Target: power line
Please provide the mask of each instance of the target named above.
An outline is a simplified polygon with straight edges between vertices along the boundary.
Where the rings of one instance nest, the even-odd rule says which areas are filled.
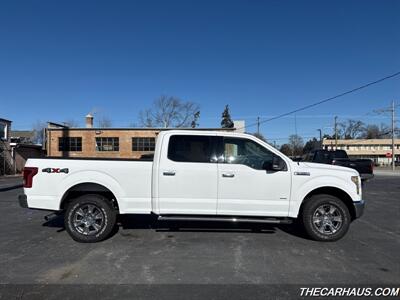
[[[333,100],[338,98],[360,90],[379,83],[389,79],[397,76],[400,75],[400,72],[396,72],[396,73],[386,76],[382,78],[350,90],[341,93],[332,97],[327,98],[322,100],[305,106],[291,111],[286,113],[281,114],[277,116],[272,117],[265,120],[259,121],[259,125],[260,124],[261,124],[274,120],[302,111]],[[243,127],[238,129],[243,129],[245,128],[254,126],[258,124],[258,123],[254,123]]]

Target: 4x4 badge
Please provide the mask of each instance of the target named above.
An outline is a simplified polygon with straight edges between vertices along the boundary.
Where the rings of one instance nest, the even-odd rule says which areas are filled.
[[[64,173],[68,174],[69,173],[69,169],[67,168],[45,168],[41,170],[43,171],[41,172],[52,173]]]

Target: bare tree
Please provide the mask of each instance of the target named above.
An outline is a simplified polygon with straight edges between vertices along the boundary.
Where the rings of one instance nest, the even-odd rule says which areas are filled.
[[[197,118],[199,115],[199,106],[195,103],[188,101],[183,101],[177,97],[169,96],[162,96],[154,101],[152,108],[147,109],[139,113],[139,121],[142,126],[147,127],[159,127],[168,128],[173,127],[178,128],[185,127],[189,127],[193,125],[193,121],[197,122],[196,115],[198,113]]]
[[[380,132],[380,128],[375,124],[371,124],[367,125],[363,134],[363,138],[368,139],[375,139],[379,138]]]
[[[33,140],[31,141],[35,144],[43,144],[44,140],[44,130],[46,127],[46,123],[38,120],[32,126],[33,136]]]
[[[292,150],[290,145],[288,144],[283,144],[280,148],[280,152],[281,152],[286,155],[288,156],[292,155]]]
[[[303,139],[298,135],[296,134],[289,136],[288,145],[290,146],[292,153],[293,157],[294,156],[302,155],[303,151],[304,143]]]
[[[338,136],[339,136],[345,139],[355,139],[360,137],[364,131],[365,129],[365,125],[362,121],[349,119],[344,123],[340,123],[339,125]]]
[[[303,153],[307,153],[311,151],[315,150],[321,147],[321,145],[320,141],[315,138],[311,138],[313,139],[308,140],[305,144],[303,148]]]
[[[379,138],[391,138],[392,134],[390,126],[389,126],[385,124],[381,123],[380,125],[380,129]],[[395,127],[395,132],[396,134],[397,130]]]
[[[98,118],[96,122],[97,122],[97,126],[100,128],[108,128],[112,127],[112,120],[106,116],[102,116]]]
[[[382,124],[379,126],[375,124],[368,124],[364,129],[364,131],[361,137],[367,139],[374,139],[391,138],[391,129],[386,124]]]
[[[200,111],[198,111],[194,114],[193,119],[191,123],[191,128],[196,128],[199,124],[198,125],[198,120],[200,117]]]

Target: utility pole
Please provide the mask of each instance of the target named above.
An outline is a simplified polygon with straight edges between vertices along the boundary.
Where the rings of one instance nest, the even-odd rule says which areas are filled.
[[[391,128],[392,141],[391,145],[392,149],[391,153],[392,159],[391,161],[392,165],[392,170],[395,171],[395,121],[396,123],[395,116],[395,108],[396,106],[394,100],[393,100],[390,108],[386,108],[375,110],[373,111],[377,114],[385,114],[389,112],[391,113]]]
[[[322,129],[316,129],[319,131],[319,135],[320,147],[321,149],[323,147],[322,138]]]
[[[335,138],[335,150],[337,150],[338,137],[337,130],[337,122],[338,116],[335,116],[334,121]]]
[[[392,116],[392,170],[395,171],[395,103],[393,99],[392,104],[392,110],[391,108]]]
[[[257,134],[260,135],[260,117],[257,117]]]

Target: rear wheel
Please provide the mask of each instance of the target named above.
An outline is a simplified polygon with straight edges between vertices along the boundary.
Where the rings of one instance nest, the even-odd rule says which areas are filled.
[[[348,209],[344,202],[338,198],[331,195],[320,194],[322,195],[313,195],[304,205],[301,218],[304,229],[311,238],[318,241],[334,241],[338,240],[344,236],[348,230],[351,221],[351,217]]]
[[[87,194],[79,197],[69,203],[66,210],[64,222],[66,230],[75,241],[88,243],[93,242],[97,242],[106,239],[111,234],[116,222],[116,212],[112,206],[111,202],[103,196],[94,194]]]

